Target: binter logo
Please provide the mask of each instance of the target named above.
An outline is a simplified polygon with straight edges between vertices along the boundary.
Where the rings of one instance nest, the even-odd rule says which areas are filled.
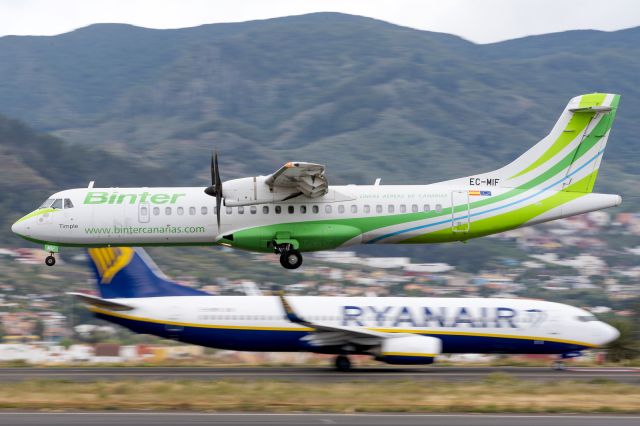
[[[171,194],[163,193],[157,193],[153,194],[146,191],[138,194],[120,194],[116,192],[88,191],[83,204],[134,204],[141,203],[164,204],[174,204],[177,202],[178,198],[187,195],[184,193],[175,193]]]

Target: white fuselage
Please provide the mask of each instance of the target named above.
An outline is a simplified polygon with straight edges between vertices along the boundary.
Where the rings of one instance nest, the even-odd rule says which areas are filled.
[[[287,298],[296,313],[310,323],[328,326],[372,330],[388,333],[407,333],[432,336],[442,340],[442,353],[564,353],[602,345],[616,338],[618,334],[614,328],[601,322],[584,310],[558,303],[521,299],[366,297],[323,297],[302,296]],[[206,346],[240,350],[267,351],[293,351],[306,350],[331,353],[331,348],[309,348],[302,339],[311,329],[288,321],[277,296],[180,296],[110,300],[134,307],[131,311],[117,312],[95,307],[90,308],[102,318],[121,324],[135,331],[159,335]]]

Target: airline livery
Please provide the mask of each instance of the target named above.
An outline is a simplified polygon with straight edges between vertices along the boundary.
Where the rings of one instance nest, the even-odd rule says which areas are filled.
[[[221,182],[217,156],[212,159],[212,186],[206,187],[126,188],[83,188],[66,190],[53,194],[38,209],[18,220],[12,227],[13,232],[32,242],[43,244],[51,254],[46,260],[48,266],[55,263],[54,253],[62,246],[105,247],[139,245],[223,245],[259,252],[276,252],[285,268],[294,269],[302,264],[302,252],[334,249],[356,244],[433,243],[467,240],[516,228],[619,205],[622,197],[612,194],[599,194],[592,191],[620,99],[620,95],[595,93],[576,97],[570,100],[550,134],[510,164],[493,171],[427,185],[363,185],[329,186],[323,165],[291,161],[271,175],[243,178]]]
[[[350,369],[349,354],[368,354],[380,361],[391,364],[431,364],[440,353],[519,353],[557,354],[564,358],[579,356],[584,349],[596,348],[616,339],[620,335],[616,329],[600,321],[587,311],[559,303],[521,299],[379,297],[355,297],[213,296],[199,290],[177,284],[163,275],[141,248],[89,248],[90,262],[96,274],[100,297],[72,292],[98,317],[126,327],[135,332],[155,335],[193,344],[224,349],[254,351],[306,351],[336,355],[336,368],[343,370]]]

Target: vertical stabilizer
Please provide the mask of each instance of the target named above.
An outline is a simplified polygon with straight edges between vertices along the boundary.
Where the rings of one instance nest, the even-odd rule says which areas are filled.
[[[106,299],[148,297],[210,295],[205,292],[175,283],[164,276],[152,260],[142,248],[114,247],[112,248],[92,248],[87,250],[90,259],[90,263],[96,275],[98,289],[101,297]]]

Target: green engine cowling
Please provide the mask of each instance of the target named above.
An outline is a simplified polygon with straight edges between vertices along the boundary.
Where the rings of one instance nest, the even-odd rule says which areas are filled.
[[[285,243],[292,244],[293,248],[305,252],[336,249],[351,239],[354,244],[361,243],[362,230],[353,226],[323,222],[302,222],[300,223],[289,223],[256,227],[242,230],[226,236],[224,242],[234,247],[253,251],[266,252],[272,252],[274,242],[278,244]]]

